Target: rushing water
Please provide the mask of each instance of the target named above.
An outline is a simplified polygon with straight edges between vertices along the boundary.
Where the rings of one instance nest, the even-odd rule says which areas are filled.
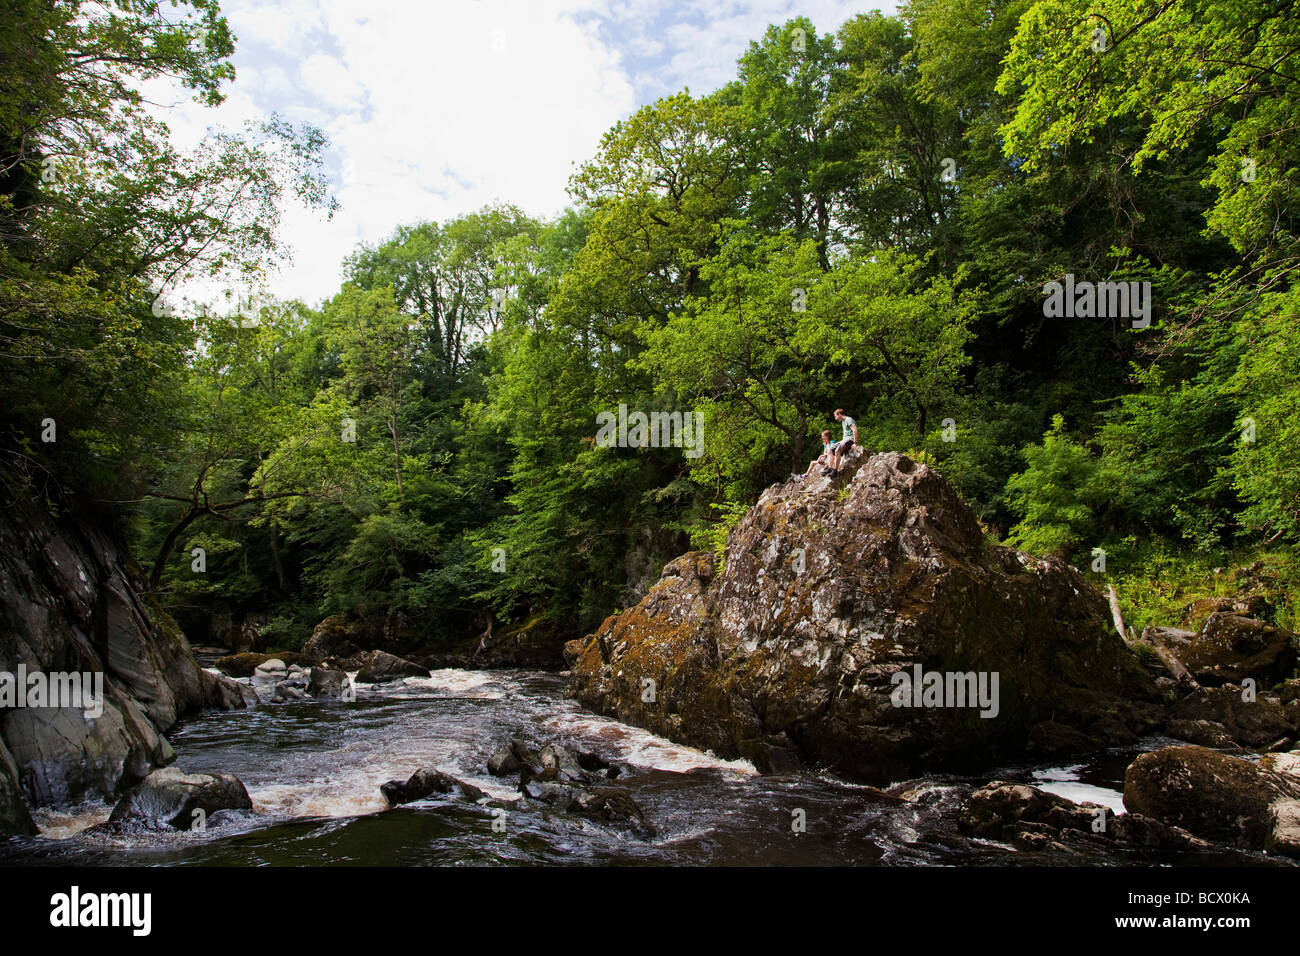
[[[168,735],[186,772],[232,772],[245,783],[255,810],[205,832],[150,833],[112,836],[89,829],[108,818],[110,805],[37,812],[42,835],[0,843],[0,863],[109,865],[375,865],[576,863],[780,865],[1038,864],[1056,862],[1049,853],[1027,853],[1002,843],[965,837],[956,829],[956,808],[972,787],[997,778],[1029,782],[1078,801],[1091,800],[1121,811],[1122,774],[1134,752],[1114,753],[1086,765],[1004,768],[979,778],[940,776],[902,782],[890,791],[907,796],[907,802],[884,801],[870,790],[823,774],[761,776],[745,761],[726,761],[589,712],[563,697],[564,676],[524,671],[447,671],[378,687],[360,686],[356,700],[265,704],[253,710],[204,714]],[[431,765],[505,800],[518,796],[514,780],[489,777],[485,761],[501,743],[518,732],[538,745],[556,738],[632,767],[616,784],[629,788],[657,832],[653,838],[547,807],[509,810],[502,832],[494,831],[492,809],[454,797],[439,797],[389,811],[379,785]],[[1096,863],[1158,862],[1114,854],[1085,858]],[[791,826],[802,809],[806,831]]]

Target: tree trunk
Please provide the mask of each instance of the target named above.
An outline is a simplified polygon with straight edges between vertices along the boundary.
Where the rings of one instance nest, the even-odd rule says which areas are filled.
[[[162,575],[169,557],[172,553],[181,534],[205,511],[192,505],[180,520],[168,533],[158,551],[148,579],[148,586],[150,591],[156,591],[159,587]]]

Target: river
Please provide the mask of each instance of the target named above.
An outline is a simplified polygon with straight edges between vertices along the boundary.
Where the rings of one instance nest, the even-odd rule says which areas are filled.
[[[545,672],[444,670],[397,684],[358,687],[356,700],[267,704],[245,711],[207,713],[188,720],[168,734],[183,770],[234,773],[248,788],[255,810],[205,832],[106,834],[90,829],[107,819],[111,807],[101,803],[35,814],[43,834],[0,843],[0,862],[10,864],[141,865],[435,865],[614,864],[677,865],[1010,865],[1067,862],[1121,863],[1190,861],[1139,859],[1104,849],[1085,859],[1019,851],[1008,844],[966,837],[956,828],[957,807],[969,790],[993,778],[1029,782],[1076,800],[1103,803],[1122,813],[1122,773],[1137,751],[1114,752],[1086,764],[1006,766],[979,777],[934,776],[895,785],[907,802],[884,801],[870,790],[827,774],[760,775],[745,761],[727,761],[589,712],[563,696],[566,676]],[[489,777],[485,763],[497,746],[517,732],[539,745],[556,738],[630,766],[632,773],[616,782],[630,790],[657,832],[652,838],[546,807],[511,810],[494,830],[491,809],[449,796],[389,810],[379,786],[433,765],[501,799],[516,798],[515,780]],[[1144,751],[1170,742],[1153,737],[1140,743]]]

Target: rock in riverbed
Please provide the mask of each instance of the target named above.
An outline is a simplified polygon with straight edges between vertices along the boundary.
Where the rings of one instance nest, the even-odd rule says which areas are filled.
[[[1118,815],[1096,803],[1076,803],[1064,797],[1024,784],[993,781],[974,791],[963,801],[958,819],[960,831],[974,836],[994,838],[1013,843],[1022,850],[1052,850],[1073,853],[1108,846],[1118,846],[1137,850],[1182,853],[1203,853],[1215,849],[1211,844],[1182,829],[1136,813]]]
[[[1300,778],[1202,747],[1188,746],[1166,748],[1139,756],[1125,772],[1124,803],[1129,810],[1181,828],[1200,837],[1251,849],[1300,854],[1300,833],[1295,828],[1300,816]]]
[[[310,696],[314,698],[340,699],[344,696],[349,686],[349,679],[346,672],[317,666],[311,669],[307,691]]]
[[[413,802],[426,798],[433,794],[453,794],[472,801],[476,801],[486,796],[483,791],[434,768],[421,768],[405,781],[397,780],[388,781],[380,787],[390,806],[396,806]]]
[[[252,802],[242,782],[231,774],[188,774],[174,766],[152,772],[120,799],[107,822],[110,827],[137,825],[148,827],[169,827],[180,830],[200,829],[199,820],[206,826],[213,815],[226,810],[252,810]]]
[[[519,775],[518,788],[526,799],[603,822],[627,824],[646,835],[653,835],[654,829],[629,791],[623,788],[608,786],[609,781],[626,773],[626,769],[588,752],[559,741],[549,742],[535,750],[520,736],[516,735],[498,748],[488,760],[487,770],[495,776]]]
[[[222,675],[212,673],[206,670],[200,670],[200,676],[205,698],[213,707],[224,710],[234,710],[257,706],[260,701],[255,691],[249,686]]]
[[[1058,752],[1099,749],[1149,730],[1158,721],[1158,693],[1151,677],[1113,630],[1106,602],[1079,572],[1057,559],[1040,559],[986,542],[973,513],[938,472],[895,452],[850,462],[842,475],[772,486],[738,523],[728,539],[724,575],[716,574],[712,554],[697,551],[670,562],[659,582],[639,604],[607,619],[589,639],[574,666],[570,693],[587,706],[670,738],[732,757],[747,756],[762,770],[782,771],[813,762],[868,782],[907,778],[936,768],[971,769],[1023,754],[1033,740]],[[952,689],[934,699],[948,706],[895,706],[918,702],[912,694],[895,695],[899,676],[918,666]],[[995,709],[957,697],[959,673],[984,682],[991,700],[994,673],[999,682]]]
[[[399,680],[409,677],[430,677],[429,669],[382,651],[375,650],[366,656],[356,678],[359,683],[373,684]]]

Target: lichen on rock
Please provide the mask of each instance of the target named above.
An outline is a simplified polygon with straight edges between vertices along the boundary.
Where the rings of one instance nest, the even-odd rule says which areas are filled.
[[[641,603],[605,620],[577,654],[569,693],[589,707],[685,743],[751,759],[761,770],[782,771],[805,765],[820,765],[874,783],[939,769],[977,768],[1031,750],[1051,752],[1100,748],[1154,725],[1159,698],[1150,676],[1110,627],[1106,602],[1077,570],[1057,558],[1040,559],[987,542],[972,511],[939,473],[896,452],[852,459],[839,476],[772,485],[735,527],[725,550],[725,575],[716,575],[713,554],[695,551],[672,560]],[[919,666],[924,672],[998,674],[999,699],[996,716],[982,717],[978,708],[894,706],[895,674]],[[1043,733],[1042,726],[1068,728],[1070,733]]]

